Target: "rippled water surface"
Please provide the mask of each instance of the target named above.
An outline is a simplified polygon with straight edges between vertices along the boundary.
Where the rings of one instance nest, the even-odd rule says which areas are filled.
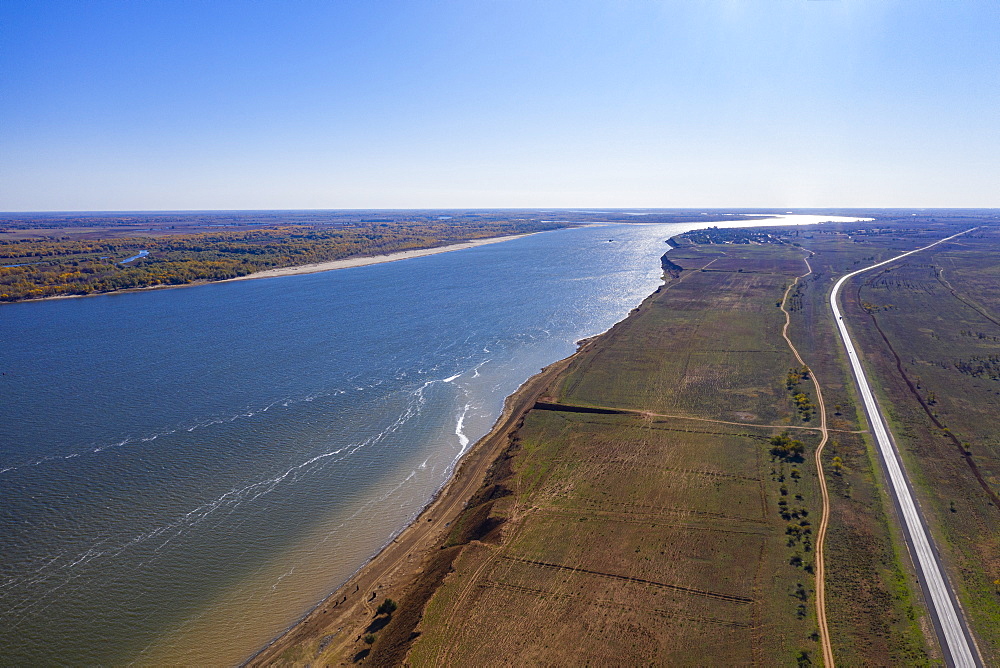
[[[0,656],[4,663],[237,663],[294,621],[349,576],[412,517],[444,481],[461,452],[490,429],[508,395],[542,366],[573,353],[575,340],[606,330],[657,287],[665,238],[696,225],[622,225],[558,231],[452,253],[334,272],[158,291],[12,305],[0,308]]]

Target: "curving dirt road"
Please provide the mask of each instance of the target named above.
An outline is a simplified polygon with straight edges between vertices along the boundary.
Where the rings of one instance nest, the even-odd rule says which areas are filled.
[[[835,665],[828,629],[825,602],[825,572],[824,547],[826,534],[829,522],[830,508],[829,496],[821,459],[822,452],[829,438],[825,405],[821,388],[815,373],[810,372],[810,377],[813,383],[819,408],[821,440],[815,452],[814,459],[822,496],[822,514],[816,537],[815,552],[816,610],[824,661],[824,665],[831,668]],[[782,335],[801,366],[807,366],[788,335],[788,329],[790,325],[790,313],[786,308],[788,296],[799,281],[813,272],[807,256],[804,261],[808,270],[805,274],[796,278],[786,291],[781,303],[781,309],[785,315],[785,323],[782,331]]]

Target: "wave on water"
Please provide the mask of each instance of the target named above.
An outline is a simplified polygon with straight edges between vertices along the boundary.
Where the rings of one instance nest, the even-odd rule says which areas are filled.
[[[65,454],[46,455],[30,461],[11,463],[0,468],[0,475],[38,466],[52,462],[62,462],[90,455],[95,455],[119,448],[153,443],[159,439],[183,432],[189,433],[254,417],[268,412],[277,407],[288,408],[301,403],[310,403],[320,399],[337,397],[351,391],[362,392],[374,389],[383,384],[384,380],[378,379],[365,386],[355,386],[348,390],[338,388],[311,393],[303,396],[281,398],[257,407],[248,407],[234,414],[202,419],[171,427],[165,427],[140,436],[128,435],[123,438],[102,444],[92,444]],[[423,386],[417,390],[418,394],[432,384],[439,382],[451,383],[470,371],[466,370],[445,378],[426,381]],[[479,377],[479,369],[490,360],[479,361],[471,370],[473,379]]]
[[[248,419],[267,412],[277,406],[288,408],[301,403],[308,403],[325,398],[331,398],[346,394],[347,390],[336,389],[313,393],[298,397],[289,397],[273,401],[261,407],[249,408],[227,416],[204,419],[170,428],[165,428],[151,432],[143,436],[128,436],[123,439],[99,445],[90,445],[84,450],[71,452],[67,454],[51,455],[44,456],[37,459],[0,468],[0,474],[36,466],[49,462],[70,460],[85,455],[93,455],[130,445],[139,445],[151,443],[161,438],[182,432],[191,432],[208,428],[216,425],[232,423],[242,419]],[[367,387],[358,387],[354,389],[361,392],[372,388],[382,383],[378,381]]]
[[[470,440],[463,430],[465,418],[470,408],[471,404],[467,403],[459,417],[456,424],[455,433],[458,437],[461,447],[461,453],[464,453],[469,444]]]
[[[51,605],[57,593],[81,575],[80,569],[98,559],[112,559],[127,551],[155,541],[148,549],[151,556],[161,552],[174,540],[195,526],[222,512],[230,514],[243,504],[252,503],[269,494],[283,484],[293,483],[305,476],[317,473],[329,465],[346,460],[360,450],[380,444],[420,413],[426,403],[425,390],[444,379],[434,379],[409,392],[410,401],[393,422],[377,433],[366,438],[313,456],[273,476],[232,489],[211,500],[201,504],[169,522],[135,535],[129,540],[110,545],[107,537],[99,538],[74,556],[61,552],[55,556],[47,555],[31,559],[36,565],[30,573],[0,579],[0,601],[7,614],[20,617],[14,624],[14,628],[27,618],[27,613]],[[418,473],[414,469],[407,477],[379,498],[384,499],[396,492]],[[37,589],[39,585],[47,589],[40,594]],[[469,441],[464,435],[463,448]],[[137,561],[141,567],[144,558]],[[426,462],[420,468],[426,468]]]
[[[480,377],[479,369],[486,364],[492,360],[490,359],[486,359],[476,365],[473,369],[473,374],[472,378],[476,378]]]
[[[275,582],[271,587],[272,591],[277,589],[278,586],[284,578],[289,576],[293,574],[295,570],[294,565],[290,570],[286,572],[279,576]]]

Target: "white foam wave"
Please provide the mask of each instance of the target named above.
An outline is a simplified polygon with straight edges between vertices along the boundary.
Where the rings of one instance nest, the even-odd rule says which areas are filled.
[[[283,574],[279,576],[271,588],[272,590],[276,590],[277,587],[284,578],[291,575],[295,569],[294,565],[290,570]]]
[[[169,436],[183,431],[188,433],[220,424],[232,423],[242,419],[248,419],[268,411],[279,404],[284,407],[289,407],[299,403],[307,403],[323,397],[334,397],[347,393],[342,389],[319,392],[297,398],[291,397],[274,401],[261,408],[245,410],[235,414],[199,421],[194,423],[156,431],[143,436],[128,436],[121,440],[101,445],[91,445],[83,452],[73,452],[62,455],[48,455],[35,460],[0,468],[0,474],[10,472],[29,467],[38,466],[47,462],[68,460],[87,455],[99,454],[114,449],[130,445],[151,443],[163,437]],[[380,380],[371,387],[381,384]],[[356,388],[362,390],[367,388]]]
[[[484,360],[475,366],[473,370],[474,374],[471,378],[477,378],[480,376],[479,369],[486,364],[491,361],[491,358]]]
[[[455,433],[458,437],[462,453],[464,453],[470,441],[469,437],[465,434],[463,429],[465,417],[469,410],[470,404],[467,403],[459,417],[456,424]]]

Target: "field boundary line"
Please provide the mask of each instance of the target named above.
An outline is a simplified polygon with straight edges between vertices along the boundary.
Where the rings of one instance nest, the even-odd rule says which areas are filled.
[[[501,557],[506,560],[549,569],[591,575],[638,584],[648,585],[688,594],[739,604],[748,604],[755,603],[754,598],[704,590],[630,576],[611,573],[524,558],[508,556]]]
[[[810,431],[823,431],[823,427],[811,427],[796,425],[779,425],[730,421],[684,415],[658,413],[640,409],[618,408],[599,406],[580,406],[561,402],[547,401],[545,402],[536,402],[535,409],[562,412],[599,415],[636,415],[644,417],[663,418],[704,422],[768,429],[777,429],[786,430],[790,429]],[[827,430],[843,433],[868,433],[867,430],[850,431],[846,430]],[[799,362],[804,364],[800,357]]]
[[[965,298],[958,294],[958,293],[951,284],[944,276],[945,267],[940,267],[937,276],[937,280],[948,289],[955,298],[975,311],[995,325],[1000,326],[1000,322],[986,312],[986,309],[977,305],[970,299]]]
[[[636,607],[618,603],[605,599],[594,599],[584,595],[558,592],[551,590],[540,589],[493,580],[478,585],[482,588],[504,589],[523,593],[532,594],[544,598],[549,598],[569,600],[584,600],[590,606],[623,610],[636,610]],[[736,628],[750,628],[750,623],[706,617],[695,617],[659,608],[652,608],[652,611],[662,616],[700,623],[705,623]]]

